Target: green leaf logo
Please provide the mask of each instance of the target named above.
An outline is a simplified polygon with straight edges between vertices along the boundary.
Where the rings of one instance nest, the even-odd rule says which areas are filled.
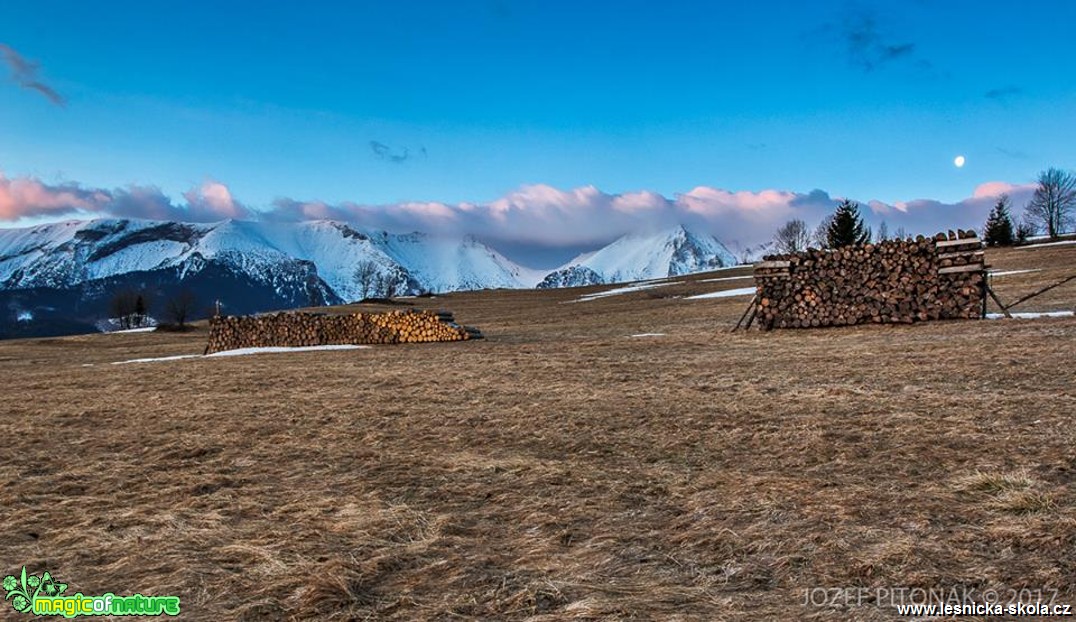
[[[40,576],[28,574],[24,565],[19,577],[12,575],[5,576],[2,583],[5,594],[5,600],[10,600],[13,607],[17,612],[24,613],[30,612],[33,607],[33,601],[42,593],[46,596],[60,596],[67,588],[67,584],[56,582],[49,572],[45,572]]]
[[[17,579],[14,575],[9,575],[4,578],[3,583],[4,590],[6,591],[5,600],[11,600],[13,608],[18,612],[23,613],[28,612],[32,607],[31,585],[36,587],[37,583],[31,584],[30,578],[37,580],[36,576],[28,577],[25,566],[23,566],[20,577]]]
[[[16,595],[12,602],[14,609],[19,612],[27,612],[30,608],[30,604],[27,598],[20,594]]]

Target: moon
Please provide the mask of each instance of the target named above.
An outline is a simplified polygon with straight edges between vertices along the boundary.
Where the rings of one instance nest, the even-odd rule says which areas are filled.
[[[965,157],[962,155],[957,155],[954,160],[954,165],[958,168],[962,168],[966,161]]]

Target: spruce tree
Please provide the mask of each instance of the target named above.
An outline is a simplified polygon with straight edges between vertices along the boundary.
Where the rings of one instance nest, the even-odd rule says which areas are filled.
[[[864,224],[860,216],[857,203],[846,199],[838,206],[826,231],[826,244],[828,248],[835,248],[852,245],[865,244],[870,240],[871,232]]]
[[[1001,195],[989,216],[984,229],[984,240],[988,246],[1008,246],[1014,243],[1014,227],[1009,210],[1010,200],[1008,195]]]

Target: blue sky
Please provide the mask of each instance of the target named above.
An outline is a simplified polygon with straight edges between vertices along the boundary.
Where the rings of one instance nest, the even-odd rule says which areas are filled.
[[[7,0],[0,10],[0,44],[37,68],[18,75],[10,55],[0,70],[0,168],[6,181],[38,182],[45,191],[153,187],[178,206],[193,189],[217,182],[254,214],[270,210],[278,199],[328,204],[393,205],[409,202],[489,204],[535,184],[567,192],[590,185],[609,195],[647,191],[670,199],[700,186],[738,192],[823,190],[830,195],[893,205],[922,198],[951,206],[967,199],[985,182],[1029,183],[1046,166],[1073,167],[1076,101],[1075,2],[1026,3],[910,0],[902,3],[832,2],[531,2],[500,0],[465,2],[231,3],[63,2]],[[9,224],[67,213],[60,209],[1,209]],[[45,86],[63,100],[61,106],[30,82]],[[958,153],[967,156],[966,167],[952,166]]]

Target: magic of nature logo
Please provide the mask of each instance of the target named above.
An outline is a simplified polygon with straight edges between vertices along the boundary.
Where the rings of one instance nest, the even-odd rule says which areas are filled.
[[[64,596],[69,584],[58,581],[47,570],[40,575],[28,574],[24,565],[19,576],[11,575],[4,577],[2,585],[6,600],[10,601],[16,612],[42,616],[55,615],[71,618],[78,616],[170,615],[175,616],[180,613],[179,596],[147,596],[140,594],[121,596],[111,593],[96,596],[79,594]]]

